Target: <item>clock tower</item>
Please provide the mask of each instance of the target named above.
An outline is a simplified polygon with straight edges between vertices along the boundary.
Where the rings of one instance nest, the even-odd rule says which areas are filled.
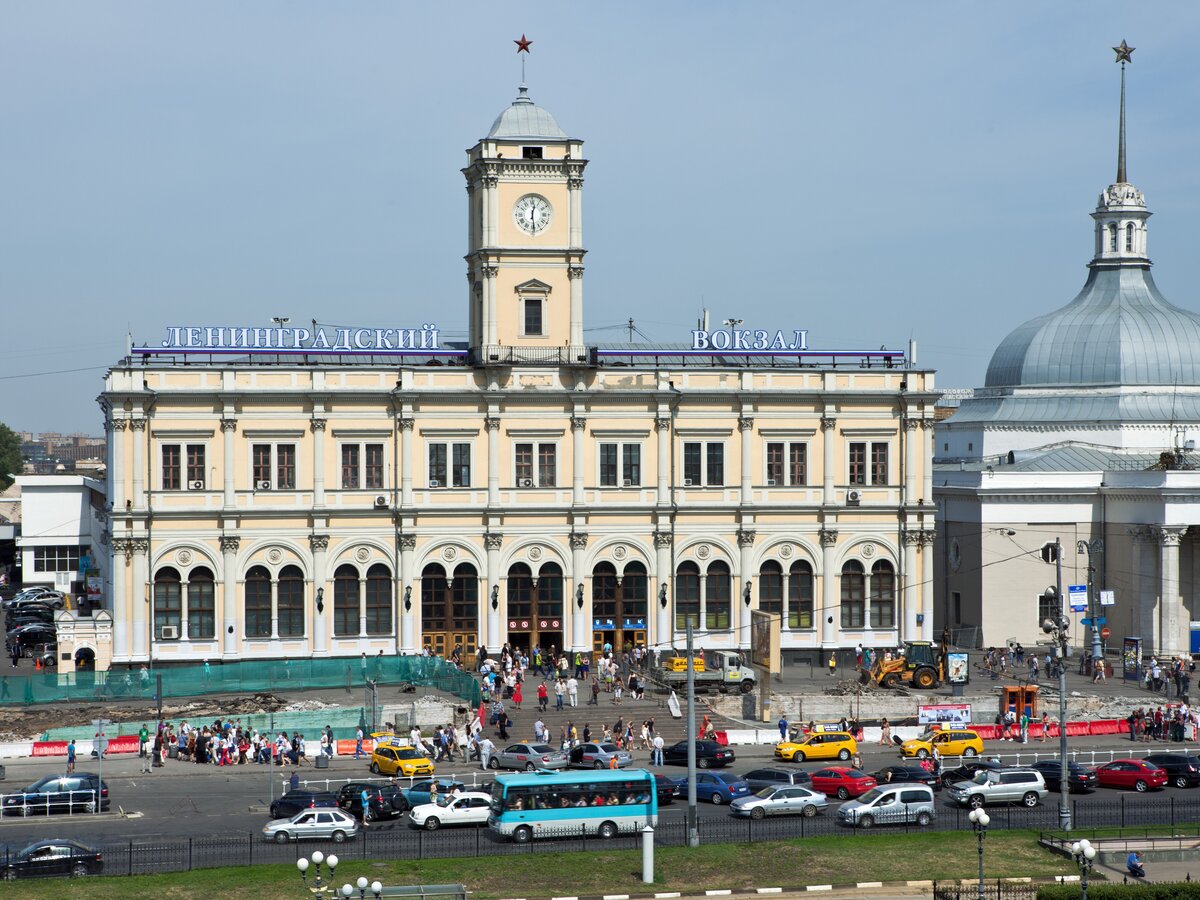
[[[587,352],[583,339],[583,312],[582,175],[587,162],[582,155],[582,141],[567,137],[549,112],[533,103],[523,83],[515,100],[496,119],[487,135],[468,151],[468,166],[462,170],[467,182],[469,227],[466,259],[470,308],[470,344],[479,362],[586,362]]]

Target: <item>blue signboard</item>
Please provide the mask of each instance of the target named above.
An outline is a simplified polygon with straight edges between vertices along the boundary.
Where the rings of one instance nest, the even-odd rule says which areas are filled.
[[[1087,610],[1088,597],[1086,585],[1069,585],[1068,592],[1070,608],[1071,612],[1081,612]]]

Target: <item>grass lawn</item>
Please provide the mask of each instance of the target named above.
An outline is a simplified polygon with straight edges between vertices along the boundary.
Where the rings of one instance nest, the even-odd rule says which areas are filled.
[[[656,853],[656,882],[653,888],[640,882],[641,851],[534,853],[500,857],[413,861],[347,862],[338,868],[336,883],[352,882],[361,874],[389,885],[465,883],[478,899],[645,892],[649,890],[695,892],[699,890],[764,886],[790,887],[835,882],[971,878],[977,875],[976,843],[973,834],[953,832],[857,835],[849,832],[845,835],[748,844],[711,844],[694,851],[686,848],[659,848]],[[180,900],[202,896],[236,895],[269,898],[301,895],[296,867],[272,865],[201,870],[166,875],[18,882],[4,886],[4,898],[85,897],[89,900]],[[1035,831],[990,832],[986,839],[985,875],[989,878],[1077,873],[1071,861],[1039,848]]]

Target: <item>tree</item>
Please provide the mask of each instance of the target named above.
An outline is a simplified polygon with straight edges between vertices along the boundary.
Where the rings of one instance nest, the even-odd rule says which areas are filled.
[[[0,423],[0,490],[5,490],[14,482],[14,476],[23,472],[23,461],[20,450],[20,437],[5,424]]]

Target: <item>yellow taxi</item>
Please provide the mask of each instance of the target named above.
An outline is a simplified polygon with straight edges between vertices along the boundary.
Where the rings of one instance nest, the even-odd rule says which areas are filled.
[[[857,752],[857,743],[854,737],[844,732],[813,732],[796,741],[785,741],[777,744],[774,753],[775,758],[786,761],[802,762],[808,760],[826,760],[831,759],[850,760]]]
[[[397,775],[408,777],[419,775],[433,775],[435,770],[434,763],[411,746],[385,742],[377,743],[371,756],[370,771],[376,774]]]
[[[971,757],[981,754],[984,749],[982,740],[977,733],[969,729],[951,728],[938,731],[928,731],[916,738],[900,743],[902,757],[916,757],[922,759],[929,757],[935,746],[942,757]]]

